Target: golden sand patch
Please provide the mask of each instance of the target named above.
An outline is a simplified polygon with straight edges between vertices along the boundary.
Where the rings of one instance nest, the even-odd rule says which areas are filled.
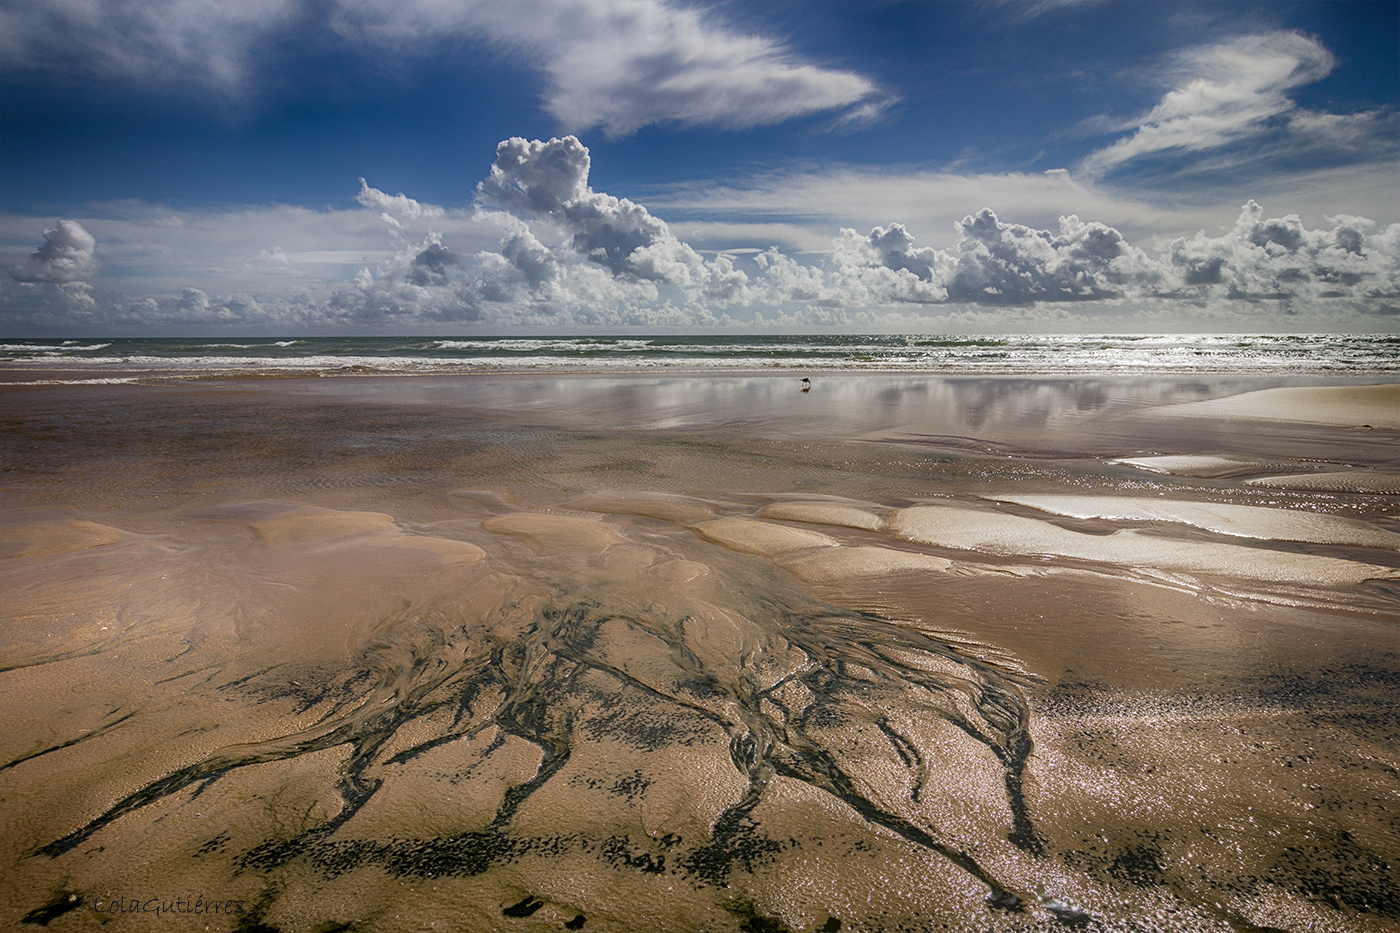
[[[899,572],[921,571],[946,572],[952,568],[952,562],[944,558],[876,546],[851,546],[825,549],[790,560],[782,561],[780,565],[805,581],[813,583],[834,584],[858,577],[882,576]]]
[[[255,522],[250,526],[261,542],[270,547],[280,547],[308,544],[359,535],[385,532],[395,529],[393,518],[385,513],[349,511],[304,507],[286,515]]]
[[[0,529],[0,552],[10,557],[27,557],[68,553],[85,549],[134,540],[137,536],[117,528],[89,521],[72,520],[36,522]]]
[[[708,576],[712,570],[707,564],[685,560],[672,560],[662,562],[648,568],[646,572],[657,581],[672,585],[679,585]]]
[[[1228,397],[1161,407],[1151,410],[1151,414],[1163,417],[1243,418],[1260,420],[1377,428],[1400,429],[1400,384],[1364,386],[1286,387],[1254,391]]]
[[[493,534],[506,535],[523,539],[540,551],[551,553],[570,551],[601,552],[626,540],[619,532],[597,521],[564,516],[530,513],[518,513],[491,518],[481,524],[482,529]]]
[[[811,502],[779,502],[766,506],[759,514],[767,518],[807,523],[840,526],[879,532],[885,527],[884,519],[873,511],[850,506]]]
[[[576,510],[614,514],[636,515],[679,524],[690,524],[714,518],[715,514],[712,509],[693,499],[641,493],[597,493],[584,498],[566,503],[565,507]]]
[[[387,547],[426,552],[436,555],[444,563],[450,565],[470,565],[485,559],[485,552],[480,548],[467,542],[435,537],[405,535],[391,538],[382,543]]]
[[[728,549],[772,558],[804,549],[837,546],[839,542],[824,534],[746,518],[725,518],[693,525],[694,530],[705,539]]]

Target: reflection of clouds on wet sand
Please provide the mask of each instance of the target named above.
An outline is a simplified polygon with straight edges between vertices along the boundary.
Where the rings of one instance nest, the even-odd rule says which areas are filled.
[[[1043,495],[1000,494],[989,498],[1055,514],[1078,518],[1187,524],[1223,535],[1270,540],[1392,549],[1400,549],[1400,535],[1382,530],[1370,523],[1331,515],[1295,510],[1219,503],[1109,496]]]
[[[1130,529],[1115,531],[1105,536],[1066,529],[1045,521],[960,506],[932,505],[901,510],[895,521],[895,532],[912,540],[947,548],[988,552],[992,554],[1065,557],[1097,564],[1120,565],[1141,570],[1161,570],[1241,578],[1278,583],[1303,582],[1325,586],[1355,584],[1374,579],[1394,579],[1400,576],[1399,570],[1351,560],[1252,548],[1237,545],[1166,538]],[[1367,538],[1380,538],[1384,533],[1375,529]]]

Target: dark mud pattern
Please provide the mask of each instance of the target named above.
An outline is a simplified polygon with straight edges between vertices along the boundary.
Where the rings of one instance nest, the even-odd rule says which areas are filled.
[[[1002,764],[1014,822],[1012,840],[1030,853],[1041,849],[1019,790],[1029,743],[1024,683],[927,636],[891,625],[879,617],[823,606],[798,609],[773,602],[759,603],[768,617],[753,619],[792,670],[764,687],[758,673],[768,659],[704,658],[693,650],[683,630],[690,619],[617,614],[598,601],[545,607],[520,620],[520,639],[500,639],[431,613],[390,620],[357,669],[344,672],[326,690],[348,701],[373,689],[396,691],[393,705],[375,712],[332,715],[319,728],[235,753],[219,754],[150,782],[74,832],[43,846],[36,855],[55,857],[70,851],[119,818],[193,786],[199,791],[235,769],[345,745],[352,750],[336,786],[342,804],[338,815],[295,837],[268,840],[237,858],[243,869],[267,872],[298,859],[328,879],[369,863],[394,876],[471,876],[525,856],[585,851],[613,865],[646,874],[676,874],[696,885],[726,888],[735,872],[751,873],[776,853],[801,842],[769,838],[753,816],[774,774],[792,778],[840,799],[867,820],[943,857],[987,886],[990,906],[1017,909],[1023,899],[936,828],[876,803],[859,789],[861,775],[825,744],[819,730],[870,719],[876,709],[940,716],[992,752]],[[718,817],[708,838],[537,837],[511,831],[516,812],[559,775],[580,743],[606,738],[648,752],[712,742],[722,731],[730,758],[749,790]],[[378,792],[384,779],[370,775],[381,764],[405,764],[434,748],[493,729],[529,743],[541,752],[535,775],[507,790],[492,823],[483,830],[430,839],[352,840],[334,838]],[[628,659],[609,650],[603,628],[618,625],[662,645],[675,669],[670,679],[636,677],[625,670]],[[908,771],[919,788],[937,768],[888,714],[873,721],[887,740],[887,760]],[[406,724],[430,717],[448,725],[431,738],[387,757],[380,750]],[[612,794],[643,796],[649,780],[636,771],[613,782]],[[507,909],[505,916],[526,916],[539,906],[529,899]],[[936,659],[939,673],[923,669],[910,658]],[[262,689],[256,676],[238,685],[243,690]]]
[[[21,919],[21,923],[43,926],[71,911],[83,906],[84,900],[80,895],[64,891],[59,893],[54,899],[44,906],[35,909],[24,915]]]

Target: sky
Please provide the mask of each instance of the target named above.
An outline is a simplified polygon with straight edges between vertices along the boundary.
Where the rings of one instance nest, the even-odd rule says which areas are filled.
[[[813,332],[884,333],[1395,332],[1400,329],[1400,2],[1069,0],[729,0],[0,0],[0,336]]]

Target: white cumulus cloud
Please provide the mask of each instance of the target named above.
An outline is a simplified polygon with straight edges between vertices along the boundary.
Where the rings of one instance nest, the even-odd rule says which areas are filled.
[[[763,275],[751,288],[771,304],[804,303],[827,308],[946,304],[1015,307],[1062,304],[1105,305],[1187,300],[1222,308],[1234,302],[1267,299],[1314,308],[1383,316],[1400,310],[1400,223],[1379,230],[1374,222],[1354,216],[1335,217],[1327,229],[1308,229],[1296,215],[1269,219],[1253,200],[1244,206],[1234,227],[1219,237],[1200,232],[1173,240],[1154,255],[1129,243],[1116,228],[1070,215],[1060,217],[1057,231],[1001,222],[989,207],[957,223],[958,239],[950,250],[920,247],[901,223],[875,228],[867,235],[843,228],[828,262],[805,265],[773,249],[757,258]]]
[[[543,141],[514,138],[501,142],[489,176],[478,187],[479,201],[510,216],[508,233],[502,241],[500,255],[534,287],[561,276],[564,270],[583,261],[603,267],[621,281],[706,289],[713,295],[737,293],[745,276],[726,259],[721,263],[708,263],[693,249],[672,234],[667,224],[633,201],[593,190],[587,183],[591,164],[588,149],[574,136]],[[563,238],[559,247],[547,248],[530,226],[533,221]]]
[[[1083,301],[1120,297],[1127,291],[1140,291],[1160,283],[1161,269],[1140,250],[1131,246],[1116,229],[1097,222],[1085,223],[1073,215],[1059,218],[1059,231],[1040,230],[1021,225],[1002,223],[989,208],[958,223],[960,237],[954,251],[956,257],[947,284],[951,300],[991,304],[1023,304],[1035,301]]]
[[[0,316],[12,330],[35,328],[91,333],[144,328],[338,333],[692,328],[696,329],[991,330],[1235,329],[1384,330],[1400,315],[1400,224],[1382,225],[1348,212],[1311,224],[1296,214],[1271,214],[1250,200],[1227,228],[1149,239],[1140,245],[1113,224],[1067,212],[1048,224],[1011,223],[986,206],[945,225],[945,240],[926,241],[928,225],[899,219],[863,229],[844,227],[821,252],[775,247],[700,254],[644,205],[590,187],[590,152],[576,138],[504,140],[472,206],[444,209],[362,184],[355,211],[317,211],[279,207],[205,213],[123,205],[110,216],[50,222],[37,251],[31,245],[37,220],[0,217],[6,276],[0,282]],[[107,274],[94,261],[98,236],[114,270]]]
[[[505,329],[536,326],[689,326],[714,319],[709,308],[748,301],[748,275],[726,255],[708,261],[671,233],[666,224],[639,204],[589,187],[590,152],[573,136],[544,141],[515,138],[501,142],[489,176],[479,184],[475,224],[499,232],[497,243],[470,256],[456,251],[448,237],[430,231],[421,242],[409,243],[396,223],[388,231],[399,247],[392,260],[360,271],[351,281],[335,289],[325,305],[328,316],[356,327],[422,326],[430,322],[468,323]],[[361,204],[374,211],[390,206],[401,216],[421,214],[405,194],[392,199],[362,183]]]
[[[424,204],[401,193],[391,196],[380,190],[369,186],[364,178],[360,178],[361,190],[356,196],[356,201],[364,206],[380,210],[383,218],[392,226],[400,226],[443,217],[446,213],[443,208],[433,205]]]
[[[1400,300],[1400,223],[1379,230],[1369,219],[1351,216],[1335,217],[1330,229],[1307,229],[1296,215],[1265,219],[1262,207],[1250,200],[1243,208],[1233,229],[1218,238],[1203,234],[1173,240],[1166,259],[1181,287],[1211,287],[1232,297],[1285,297],[1305,299],[1358,299],[1394,309]]]
[[[60,284],[77,282],[90,276],[98,267],[95,255],[96,240],[82,225],[75,221],[64,219],[43,233],[44,243],[22,263],[16,264],[9,269],[10,276],[17,281],[30,284],[45,283]]]

